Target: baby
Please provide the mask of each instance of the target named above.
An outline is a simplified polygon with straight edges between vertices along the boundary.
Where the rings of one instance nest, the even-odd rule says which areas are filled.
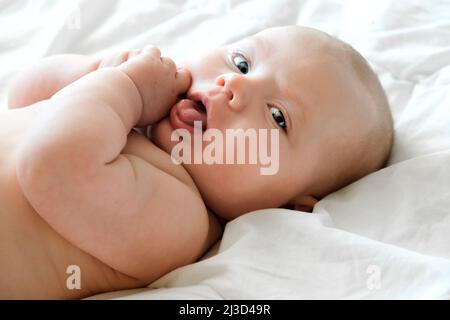
[[[120,53],[103,59],[72,55],[50,57],[18,76],[9,91],[9,110],[0,113],[0,257],[0,298],[81,298],[103,292],[145,286],[174,269],[196,261],[221,237],[223,223],[253,210],[275,207],[284,207],[308,212],[324,196],[382,167],[386,162],[392,143],[392,122],[386,98],[378,79],[362,57],[348,45],[322,32],[304,27],[288,26],[269,29],[235,43],[208,52],[177,65],[154,47]],[[212,128],[224,133],[227,129],[265,129],[278,131],[279,168],[275,175],[260,174],[261,164],[175,163],[170,154],[177,143],[172,136],[173,131],[181,128],[194,135],[194,121],[202,121],[204,133]],[[141,133],[148,126],[152,126],[150,138]]]

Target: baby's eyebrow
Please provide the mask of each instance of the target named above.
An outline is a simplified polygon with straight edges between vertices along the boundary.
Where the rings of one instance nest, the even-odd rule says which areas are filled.
[[[258,50],[258,54],[262,56],[264,56],[267,54],[268,50],[268,44],[266,40],[256,35],[253,35],[253,36],[249,38],[253,43],[255,48],[259,49]]]

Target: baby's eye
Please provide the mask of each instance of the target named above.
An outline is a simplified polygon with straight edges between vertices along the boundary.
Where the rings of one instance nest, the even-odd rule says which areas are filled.
[[[232,60],[235,65],[243,74],[247,74],[249,70],[249,66],[247,61],[245,57],[241,54],[239,53],[235,53],[232,58]]]
[[[273,117],[279,126],[284,130],[286,130],[286,122],[283,114],[280,109],[279,109],[276,107],[270,107],[270,112],[271,112]]]

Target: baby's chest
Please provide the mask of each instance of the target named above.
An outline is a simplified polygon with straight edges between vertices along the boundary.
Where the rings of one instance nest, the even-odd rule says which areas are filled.
[[[183,183],[194,189],[197,193],[198,191],[194,182],[186,170],[182,165],[176,164],[173,162],[169,154],[159,148],[146,137],[142,134],[132,130],[128,137],[126,146],[121,153],[124,154],[130,154],[139,157],[155,167],[176,178]]]

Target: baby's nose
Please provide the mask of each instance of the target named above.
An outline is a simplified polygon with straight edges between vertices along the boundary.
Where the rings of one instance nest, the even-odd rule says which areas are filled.
[[[222,75],[218,77],[215,82],[217,86],[222,87],[227,94],[229,101],[229,106],[233,109],[237,111],[242,110],[246,104],[247,91],[248,89],[247,81],[243,75],[235,74],[230,74],[226,75]]]

